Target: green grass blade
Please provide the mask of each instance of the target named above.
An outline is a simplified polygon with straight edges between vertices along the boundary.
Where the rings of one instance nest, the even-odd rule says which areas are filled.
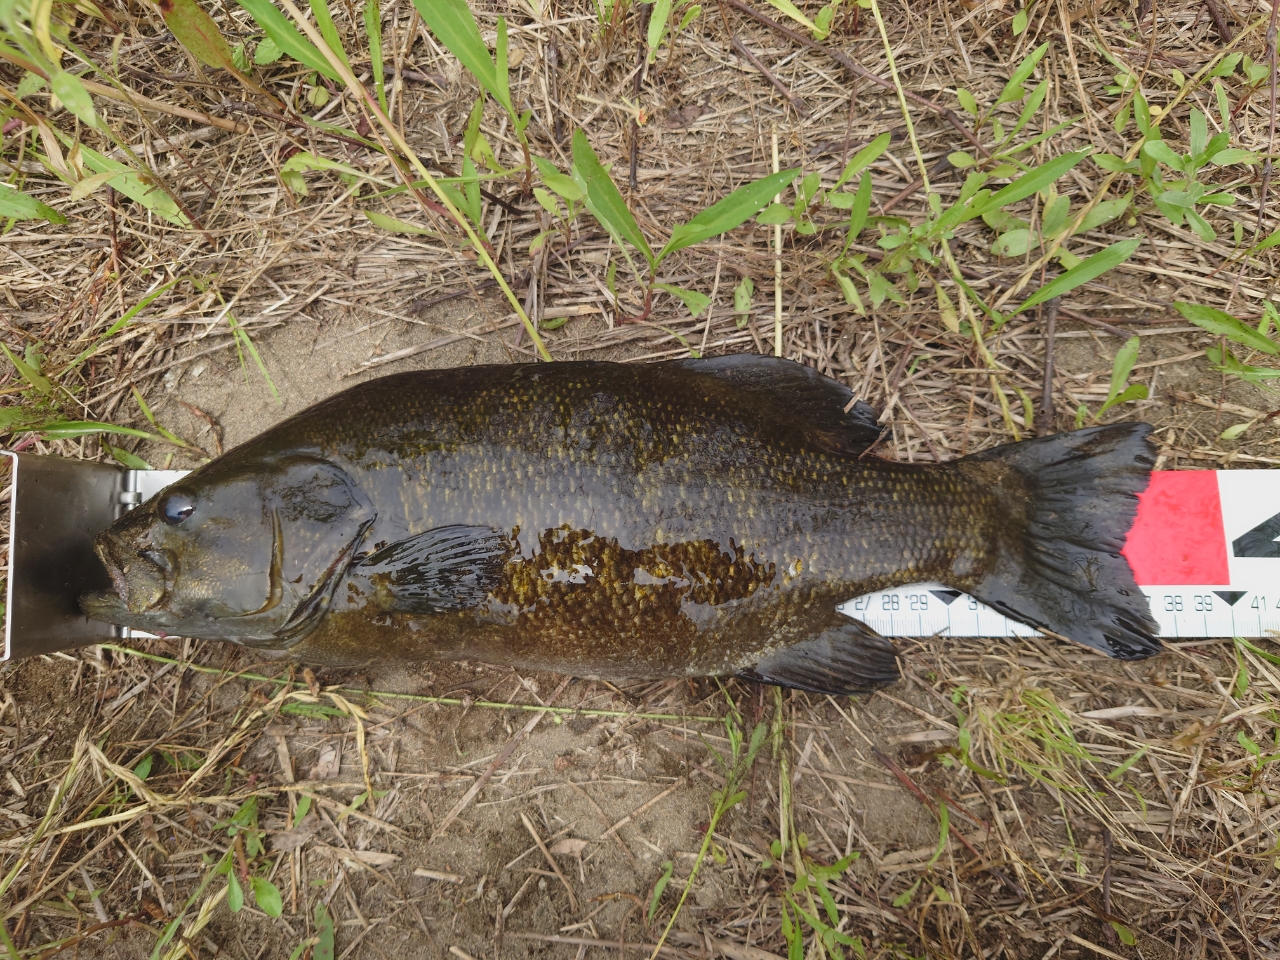
[[[370,52],[370,63],[373,76],[376,96],[383,111],[388,111],[385,87],[385,76],[383,56],[380,5],[378,0],[367,0],[363,10],[363,19]]]
[[[0,218],[11,218],[19,220],[34,219],[43,219],[54,224],[64,224],[68,221],[61,213],[36,199],[18,190],[8,183],[2,183],[0,187]]]
[[[634,218],[608,172],[604,167],[582,131],[578,129],[574,132],[572,140],[572,155],[574,164],[583,180],[587,191],[584,201],[588,209],[617,242],[625,240],[644,255],[652,271],[657,262],[651,249]]]
[[[499,85],[496,68],[488,47],[483,41],[477,24],[465,0],[414,0],[414,6],[434,36],[457,58],[464,68],[510,112],[509,98],[505,99]]]
[[[236,0],[282,51],[299,62],[333,80],[339,80],[339,75],[320,51],[297,30],[270,0]]]
[[[160,442],[164,438],[142,430],[93,421],[54,420],[43,425],[36,430],[51,439],[66,439],[95,434],[117,434]]]
[[[349,69],[350,65],[329,8],[327,0],[310,0],[310,6],[314,16],[319,30],[326,43],[333,52]]]
[[[238,343],[249,353],[265,380],[274,399],[280,401],[280,395],[256,347],[246,331],[242,328],[232,315],[228,313],[227,317],[229,325]]]
[[[68,371],[76,369],[99,349],[105,341],[109,339],[125,327],[140,312],[161,296],[169,291],[180,282],[181,277],[170,281],[158,287],[145,296],[110,326],[97,340],[94,345],[82,353],[67,367]]]
[[[1011,316],[1052,299],[1096,278],[1129,259],[1146,237],[1141,236],[1113,244],[1095,254],[1042,287],[1013,312]]]
[[[770,5],[802,25],[815,34],[820,33],[818,27],[811,21],[789,0],[768,0]]]
[[[737,190],[697,215],[688,222],[675,228],[671,238],[655,258],[660,262],[669,254],[706,239],[722,234],[739,226],[765,206],[776,195],[793,181],[801,171],[797,168],[769,175]]]
[[[1174,306],[1187,320],[1213,334],[1225,337],[1229,340],[1251,349],[1271,355],[1276,355],[1280,350],[1274,342],[1229,314],[1217,309],[1203,305],[1183,302],[1175,302]]]
[[[837,190],[851,178],[877,159],[887,149],[891,141],[891,134],[886,132],[882,134],[855,154],[849,161],[831,190]]]
[[[1135,336],[1128,339],[1118,352],[1114,361],[1109,390],[1108,399],[1118,396],[1123,390],[1140,352],[1140,338]]]
[[[1085,150],[1062,155],[1039,166],[992,194],[983,201],[972,204],[966,212],[965,219],[970,219],[1026,198],[1050,185],[1064,175],[1087,156],[1089,151]]]
[[[169,222],[181,227],[190,227],[190,222],[177,203],[164,189],[153,183],[146,182],[140,173],[120,162],[101,154],[87,146],[81,141],[79,145],[81,157],[85,165],[96,173],[114,172],[119,175],[108,182],[113,188]]]

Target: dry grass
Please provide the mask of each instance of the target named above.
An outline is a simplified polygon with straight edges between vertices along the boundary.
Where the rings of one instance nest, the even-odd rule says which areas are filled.
[[[635,716],[720,715],[725,701],[709,686],[568,687],[558,704],[586,709],[517,733],[532,714],[483,707],[486,694],[537,707],[536,694],[508,671],[449,668],[398,687],[462,702],[415,702],[240,675],[277,676],[229,647],[155,642],[163,662],[105,647],[11,665],[0,672],[0,916],[21,957],[68,944],[67,956],[284,956],[314,933],[317,898],[337,919],[339,956],[586,956],[652,944],[675,899],[668,893],[645,923],[661,859],[674,862],[673,893],[688,874],[719,776],[717,724]],[[1280,955],[1276,905],[1280,778],[1274,761],[1258,769],[1240,734],[1275,754],[1280,663],[1230,643],[1181,644],[1151,663],[1124,666],[1037,641],[908,643],[909,680],[877,697],[846,703],[793,695],[785,702],[796,821],[818,863],[860,850],[863,858],[831,890],[841,926],[873,956],[1220,956],[1250,959]],[[454,240],[380,233],[359,212],[368,208],[429,226],[408,198],[357,199],[331,174],[308,174],[309,195],[286,190],[278,168],[300,148],[392,178],[378,154],[239,106],[245,94],[183,53],[150,4],[110,11],[121,32],[120,79],[135,92],[222,124],[109,105],[106,118],[199,223],[179,230],[114,194],[76,201],[10,138],[3,156],[26,175],[24,190],[60,206],[68,227],[20,222],[2,236],[4,340],[13,350],[40,343],[67,416],[147,427],[128,387],[158,398],[162,379],[237,345],[229,317],[269,356],[276,330],[412,330],[413,357],[380,356],[365,336],[347,338],[350,371],[361,375],[426,363],[450,340],[496,342],[512,361],[533,353]],[[876,203],[918,223],[925,208],[896,96],[737,12],[714,3],[643,78],[632,209],[650,237],[770,169],[774,130],[783,162],[833,179],[860,144],[889,129],[895,144],[872,168]],[[1271,393],[1208,372],[1202,353],[1211,340],[1172,312],[1176,299],[1214,304],[1251,318],[1273,291],[1274,250],[1242,261],[1231,222],[1274,230],[1278,190],[1246,178],[1209,244],[1150,210],[1073,241],[1080,256],[1139,231],[1150,238],[1122,268],[1072,293],[1057,319],[1052,400],[1058,429],[1105,398],[1119,333],[1143,338],[1136,374],[1152,398],[1111,411],[1157,424],[1164,468],[1275,465],[1280,438],[1268,418],[1232,443],[1220,431],[1275,407]],[[789,236],[783,261],[784,353],[842,379],[883,410],[893,436],[881,452],[907,460],[949,459],[1027,431],[1019,390],[1038,405],[1046,356],[1043,317],[1018,317],[988,341],[995,377],[970,339],[944,330],[930,285],[867,318],[846,304],[827,270],[835,235]],[[992,103],[1016,62],[1042,40],[1053,44],[1039,74],[1052,80],[1044,125],[1081,115],[1042,155],[1088,146],[1122,155],[1130,142],[1112,131],[1114,57],[1141,74],[1153,105],[1173,101],[1175,70],[1189,76],[1226,48],[1203,5],[1173,5],[1133,27],[1133,10],[1109,4],[1035,4],[1028,33],[1014,38],[1006,5],[885,5],[896,68],[908,90],[954,109],[957,85]],[[545,335],[553,356],[636,359],[771,348],[774,331],[771,228],[746,227],[673,256],[662,280],[710,293],[713,307],[694,321],[673,298],[659,297],[648,323],[620,323],[604,280],[618,252],[584,213],[571,238],[534,263],[534,315],[571,318]],[[513,87],[534,111],[533,149],[566,168],[569,130],[581,126],[622,183],[630,166],[638,26],[634,10],[602,40],[588,3],[512,7]],[[782,821],[778,757],[758,761],[747,800],[721,825],[716,850],[666,948],[670,955],[755,960],[786,954],[778,903],[791,878],[761,864]],[[383,4],[392,116],[422,158],[453,166],[476,88],[426,32],[407,2]],[[255,796],[285,914],[228,913],[210,866],[236,847],[224,824]],[[510,279],[529,273],[528,244],[548,221],[511,180],[488,185],[514,207],[486,204],[484,225]],[[973,222],[952,243],[975,291],[992,300],[1024,276],[1025,263],[991,256],[992,232]],[[889,68],[868,11],[847,7],[830,42],[882,78]],[[1269,97],[1234,80],[1235,145],[1268,151]],[[911,107],[925,164],[970,146],[937,112]],[[150,289],[181,279],[75,373],[66,365]],[[1238,48],[1262,61],[1265,21],[1237,0]],[[1078,204],[1099,194],[1106,174],[1084,163],[1061,185]],[[13,437],[40,452],[99,458],[99,442]],[[305,76],[283,62],[265,71],[267,87],[286,99],[306,92]],[[114,36],[101,20],[83,19],[76,39],[105,62]],[[520,153],[493,112],[484,130],[502,160],[515,164]],[[731,289],[749,275],[758,290],[748,322],[737,325]],[[636,313],[643,294],[624,263],[617,272],[620,309]],[[747,719],[769,721],[768,697],[731,685]],[[730,49],[733,35],[769,69],[792,101]],[[244,12],[213,9],[228,37],[252,35]],[[288,829],[302,797],[311,797],[318,835]],[[590,840],[584,866],[552,845],[559,834]],[[356,128],[351,99],[337,95],[323,118]],[[1164,122],[1168,140],[1186,139],[1187,99]],[[346,4],[333,4],[339,27],[359,50]],[[943,170],[934,189],[953,198],[962,178]],[[481,309],[458,313],[436,303],[446,293]],[[156,938],[176,917],[179,936],[160,950]],[[12,399],[25,385],[11,372],[1,388]],[[128,771],[154,757],[145,785]],[[477,16],[488,30],[498,9],[484,3]],[[938,857],[940,804],[950,829]],[[425,717],[438,740],[414,740]]]

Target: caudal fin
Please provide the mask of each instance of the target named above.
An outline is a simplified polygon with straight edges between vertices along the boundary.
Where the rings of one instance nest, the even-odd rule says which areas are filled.
[[[1014,619],[1085,645],[1116,659],[1143,659],[1161,651],[1157,625],[1121,551],[1136,515],[1138,494],[1146,487],[1154,460],[1154,445],[1147,439],[1152,427],[1139,423],[1125,423],[1086,429],[999,447],[970,456],[959,462],[975,479],[998,485],[1001,501],[1009,505],[1008,533],[1000,538],[995,568],[976,585],[964,585],[975,597]]]

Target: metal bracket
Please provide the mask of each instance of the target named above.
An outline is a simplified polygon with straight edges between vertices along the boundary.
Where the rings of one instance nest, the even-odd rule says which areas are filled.
[[[180,470],[131,470],[119,466],[47,456],[0,451],[11,460],[9,509],[10,537],[3,648],[0,662],[135,635],[124,629],[88,618],[79,610],[78,597],[86,592],[111,587],[105,570],[93,551],[93,537],[125,512],[189,472]]]

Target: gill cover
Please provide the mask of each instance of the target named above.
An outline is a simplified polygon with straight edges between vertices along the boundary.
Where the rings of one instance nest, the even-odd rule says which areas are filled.
[[[262,647],[291,646],[314,625],[376,515],[365,496],[346,473],[328,461],[303,455],[259,460],[220,460],[184,478],[112,525],[97,539],[97,551],[111,573],[115,592],[85,596],[81,604],[89,615],[141,630],[206,639],[224,639]]]

